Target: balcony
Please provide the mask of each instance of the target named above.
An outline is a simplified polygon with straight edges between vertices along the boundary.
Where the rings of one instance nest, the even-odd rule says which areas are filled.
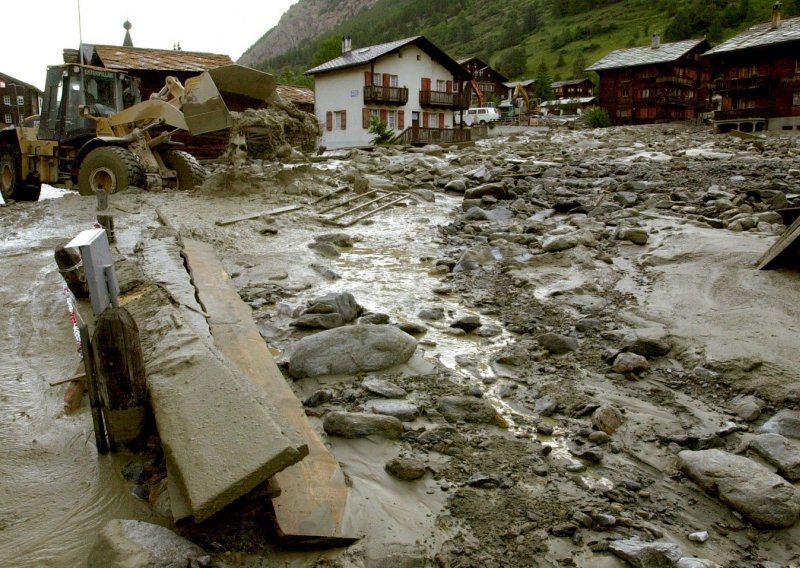
[[[666,95],[659,98],[659,103],[666,105],[672,105],[677,106],[690,107],[694,105],[694,100],[693,98],[670,95]]]
[[[715,83],[715,91],[720,92],[751,91],[763,89],[767,87],[767,80],[763,77],[753,76],[755,77],[718,80]]]
[[[421,145],[433,143],[438,144],[456,144],[471,141],[471,129],[466,129],[448,128],[444,129],[434,128],[410,127],[396,137],[395,141],[411,144]]]
[[[694,87],[696,80],[691,78],[686,77],[672,76],[660,76],[656,78],[656,84],[662,84],[666,83],[690,87]]]
[[[465,91],[460,93],[426,90],[419,90],[419,97],[420,106],[427,107],[432,107],[445,108],[453,110],[464,110],[470,108],[470,91]]]
[[[398,105],[405,105],[408,101],[408,87],[390,87],[375,85],[364,85],[364,104],[371,104]]]
[[[745,119],[758,118],[762,119],[767,117],[767,109],[762,107],[754,107],[752,108],[747,108],[727,110],[717,111],[714,112],[714,120],[719,121]]]

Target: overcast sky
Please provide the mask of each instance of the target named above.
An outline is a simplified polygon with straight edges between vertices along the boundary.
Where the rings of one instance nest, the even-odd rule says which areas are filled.
[[[62,53],[63,48],[77,48],[80,43],[78,9],[79,1],[83,43],[122,45],[125,33],[123,24],[127,18],[132,23],[131,36],[135,47],[171,49],[177,41],[184,50],[226,54],[235,60],[268,30],[277,24],[281,16],[296,0],[30,0],[3,0],[3,24],[0,30],[0,71],[42,89],[44,85],[46,66],[63,62]]]

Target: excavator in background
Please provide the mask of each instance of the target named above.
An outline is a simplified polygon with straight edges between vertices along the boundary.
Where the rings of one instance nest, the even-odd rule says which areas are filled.
[[[142,101],[136,78],[117,71],[83,64],[62,64],[48,67],[41,114],[25,119],[21,126],[12,126],[0,131],[0,192],[4,199],[38,201],[42,183],[77,188],[81,195],[93,196],[98,189],[111,193],[133,186],[149,189],[169,188],[194,189],[205,179],[205,170],[192,155],[180,149],[181,144],[170,139],[173,134],[184,131],[196,136],[229,128],[233,121],[223,96],[228,94],[254,100],[254,107],[272,97],[276,84],[272,75],[239,65],[228,65],[208,70],[186,80],[184,87],[175,77],[167,77],[165,87],[148,100]]]

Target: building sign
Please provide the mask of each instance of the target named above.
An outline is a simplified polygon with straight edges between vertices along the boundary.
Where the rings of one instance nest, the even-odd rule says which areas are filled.
[[[359,90],[357,89],[350,91],[350,96],[353,97],[358,97],[359,95]]]

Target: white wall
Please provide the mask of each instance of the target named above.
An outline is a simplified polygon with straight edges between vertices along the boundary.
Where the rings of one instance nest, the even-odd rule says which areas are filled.
[[[408,87],[409,91],[408,103],[402,106],[394,105],[369,105],[369,109],[404,110],[405,128],[411,127],[413,112],[420,112],[420,127],[422,123],[422,112],[445,112],[445,126],[450,127],[453,123],[453,111],[431,107],[423,109],[419,104],[419,93],[422,77],[431,78],[432,89],[436,90],[436,79],[455,82],[452,74],[415,45],[407,45],[400,50],[400,58],[397,53],[387,55],[373,62],[374,68],[369,64],[321,74],[315,77],[315,113],[322,126],[323,134],[321,144],[330,149],[369,145],[373,136],[362,125],[362,109],[368,106],[364,104],[363,91],[366,71],[398,75],[398,87]],[[326,112],[346,110],[346,129],[326,131]],[[429,125],[438,128],[438,123]],[[394,130],[399,135],[400,129]]]

